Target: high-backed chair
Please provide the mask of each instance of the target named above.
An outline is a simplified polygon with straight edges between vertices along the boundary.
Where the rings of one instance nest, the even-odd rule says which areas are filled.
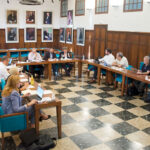
[[[0,106],[2,102],[1,97],[1,93],[5,86],[5,84],[6,84],[4,79],[1,79],[0,88]]]
[[[0,105],[0,131],[2,135],[2,150],[6,149],[4,147],[4,134],[5,132],[9,132],[21,130],[24,130],[28,128],[28,113],[26,112],[18,113],[8,114],[4,114],[3,110],[2,109]]]

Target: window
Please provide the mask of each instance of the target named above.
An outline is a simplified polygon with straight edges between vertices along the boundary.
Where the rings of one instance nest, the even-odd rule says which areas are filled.
[[[85,13],[85,0],[76,0],[75,14],[77,16],[86,14]]]
[[[108,13],[109,0],[96,0],[96,4],[95,11],[96,14],[103,13]]]
[[[61,17],[67,17],[68,5],[68,0],[61,0]]]
[[[124,12],[137,11],[141,11],[143,8],[143,0],[125,0],[124,3]]]

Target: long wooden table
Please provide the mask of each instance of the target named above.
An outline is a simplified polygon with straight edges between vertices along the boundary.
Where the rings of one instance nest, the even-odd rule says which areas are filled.
[[[39,134],[39,121],[40,109],[51,107],[56,107],[57,121],[58,137],[59,138],[61,138],[62,132],[61,124],[62,120],[61,119],[61,108],[62,102],[56,98],[56,99],[50,102],[38,104],[35,105],[35,125],[36,133]],[[31,90],[36,90],[38,86],[38,83],[35,82],[34,85],[34,89]],[[50,95],[50,97],[53,95],[49,94],[44,94],[43,97],[49,97]]]

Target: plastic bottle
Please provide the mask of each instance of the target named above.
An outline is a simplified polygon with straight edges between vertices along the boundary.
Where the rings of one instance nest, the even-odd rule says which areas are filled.
[[[31,85],[34,85],[34,79],[32,75],[31,78]]]

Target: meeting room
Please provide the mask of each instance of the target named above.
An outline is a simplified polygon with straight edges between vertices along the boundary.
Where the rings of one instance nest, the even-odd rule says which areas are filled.
[[[150,43],[150,0],[1,0],[0,5],[0,90],[0,150],[150,150]]]

